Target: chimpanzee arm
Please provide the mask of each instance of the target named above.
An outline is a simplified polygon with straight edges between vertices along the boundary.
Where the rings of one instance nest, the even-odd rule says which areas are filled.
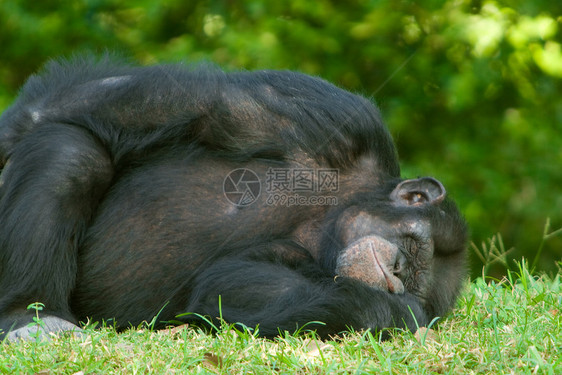
[[[113,173],[108,154],[87,130],[65,124],[48,124],[37,130],[17,145],[8,165],[0,176],[0,336],[31,321],[33,311],[26,312],[26,307],[33,302],[42,302],[46,307],[45,312],[69,321],[75,321],[67,303],[76,278],[78,246],[100,198],[109,186]],[[53,321],[57,327],[65,328],[66,324]]]
[[[326,275],[320,277],[321,270],[314,270],[315,265],[303,272],[288,267],[284,265],[251,260],[225,259],[218,262],[203,272],[196,280],[196,287],[186,311],[207,315],[214,319],[222,315],[223,319],[230,323],[238,322],[252,328],[258,326],[260,335],[268,337],[275,336],[284,331],[295,332],[298,328],[313,329],[322,337],[344,331],[348,328],[379,330],[392,327],[407,328],[413,331],[428,323],[420,304],[411,294],[393,294],[371,288],[359,281],[343,278],[334,279]],[[221,308],[219,312],[219,295]]]

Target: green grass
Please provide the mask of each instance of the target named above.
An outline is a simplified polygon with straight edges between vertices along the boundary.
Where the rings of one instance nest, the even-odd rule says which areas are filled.
[[[509,273],[504,280],[484,282],[482,277],[467,284],[455,310],[432,329],[422,330],[415,335],[405,332],[396,332],[393,339],[381,343],[377,335],[367,331],[351,333],[334,340],[321,341],[311,334],[297,337],[288,334],[275,340],[258,339],[248,332],[239,332],[227,326],[214,335],[204,333],[197,329],[185,327],[159,331],[137,329],[118,334],[113,329],[87,330],[85,337],[55,337],[51,341],[6,343],[0,345],[0,373],[74,374],[139,373],[253,373],[257,374],[276,373],[305,374],[342,373],[359,374],[363,373],[420,374],[440,373],[449,374],[562,374],[562,287],[559,274],[553,277],[533,277],[529,273],[525,262],[520,262],[519,273]]]

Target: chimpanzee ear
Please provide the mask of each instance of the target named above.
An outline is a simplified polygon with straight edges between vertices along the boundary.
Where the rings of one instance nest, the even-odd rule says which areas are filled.
[[[437,204],[443,201],[446,195],[446,191],[443,185],[436,179],[428,177],[421,178],[405,180],[399,183],[391,193],[390,197],[394,204],[402,206],[419,206],[425,204]]]

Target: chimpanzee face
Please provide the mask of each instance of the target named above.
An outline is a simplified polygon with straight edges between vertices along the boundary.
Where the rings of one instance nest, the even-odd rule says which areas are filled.
[[[361,280],[373,287],[393,293],[403,293],[407,291],[422,298],[426,295],[431,278],[434,253],[434,240],[432,236],[432,225],[426,211],[440,211],[439,204],[444,200],[446,193],[440,182],[431,178],[401,181],[391,192],[387,202],[378,202],[374,207],[354,205],[346,209],[337,220],[335,232],[343,249],[340,253],[336,265],[336,273],[341,276],[345,276]]]

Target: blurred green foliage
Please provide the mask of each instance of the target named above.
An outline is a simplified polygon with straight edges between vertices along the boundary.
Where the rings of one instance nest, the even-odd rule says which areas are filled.
[[[148,0],[133,1],[113,0],[2,0],[0,7],[0,110],[6,108],[16,95],[17,89],[45,60],[84,51],[117,51],[145,64],[167,61],[213,61],[228,69],[276,68],[297,70],[321,76],[346,88],[374,98],[380,106],[397,143],[405,176],[434,175],[440,178],[460,205],[470,223],[474,241],[479,244],[499,231],[507,247],[516,247],[509,257],[517,259],[523,256],[533,259],[541,241],[546,218],[550,217],[552,230],[562,227],[562,2],[541,0],[470,1],[466,0],[435,1],[352,0],[347,2],[332,0],[250,1]],[[553,271],[562,254],[562,236],[553,236],[541,245],[540,269]],[[473,260],[473,273],[479,274],[482,265]]]

